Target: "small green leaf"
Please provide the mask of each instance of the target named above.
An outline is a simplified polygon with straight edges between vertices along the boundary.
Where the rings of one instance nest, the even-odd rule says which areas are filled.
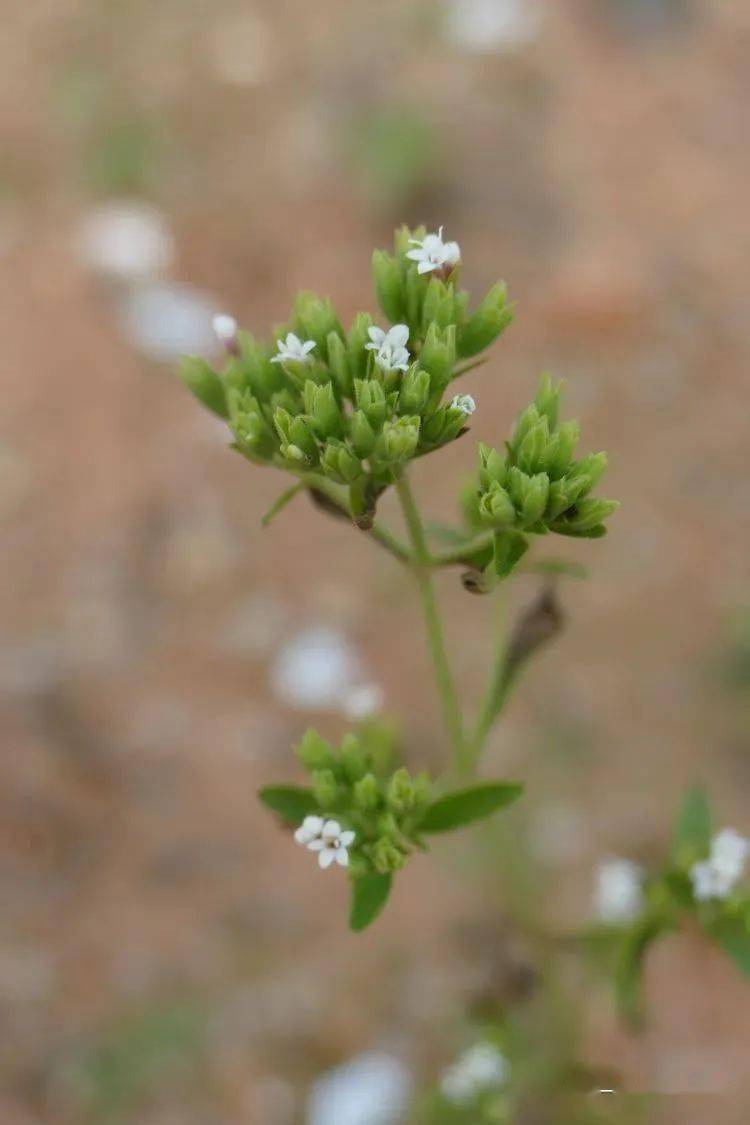
[[[719,944],[729,956],[743,976],[750,977],[750,930],[744,918],[740,917],[730,917],[719,921],[715,930],[715,935]]]
[[[178,372],[179,376],[196,397],[209,409],[225,420],[229,416],[224,387],[220,377],[206,361],[198,357],[185,357],[182,361]]]
[[[389,897],[392,885],[392,874],[368,874],[353,879],[349,924],[351,929],[356,932],[361,932],[366,928],[376,919],[383,909]]]
[[[708,854],[712,835],[712,817],[709,802],[705,791],[699,787],[693,787],[684,797],[675,828],[673,847],[673,853],[678,862],[692,862]]]
[[[302,482],[298,482],[283,492],[273,503],[262,518],[261,523],[263,527],[267,527],[277,515],[305,486]]]
[[[491,782],[452,792],[438,799],[430,805],[418,826],[419,832],[436,833],[450,831],[487,817],[516,801],[523,792],[523,785],[516,783],[499,783]]]
[[[297,786],[267,786],[258,791],[258,798],[270,809],[280,817],[283,822],[291,826],[296,827],[300,825],[306,816],[317,811],[317,803],[310,789]]]

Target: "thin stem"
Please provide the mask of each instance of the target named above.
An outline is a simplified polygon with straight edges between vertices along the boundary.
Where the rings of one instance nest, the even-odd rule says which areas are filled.
[[[321,495],[334,507],[351,520],[351,510],[348,499],[344,491],[340,487],[323,476],[315,473],[305,473],[300,479],[304,485]],[[362,532],[371,536],[376,542],[387,550],[402,563],[409,564],[413,561],[411,552],[390,530],[376,522],[368,531]]]
[[[463,720],[446,652],[442,622],[436,599],[433,579],[430,572],[431,560],[422,523],[408,479],[404,473],[396,480],[396,488],[403,512],[413,549],[413,569],[419,588],[427,635],[427,639],[446,726],[453,749],[456,768],[460,769],[464,752],[463,737]]]
[[[467,775],[474,775],[484,745],[492,727],[502,711],[506,702],[515,677],[508,660],[508,647],[504,634],[497,645],[493,658],[489,682],[474,728],[467,742],[464,758]]]
[[[430,557],[431,566],[439,567],[456,564],[466,563],[468,557],[478,551],[491,545],[494,534],[493,530],[479,533],[468,540],[432,553]]]

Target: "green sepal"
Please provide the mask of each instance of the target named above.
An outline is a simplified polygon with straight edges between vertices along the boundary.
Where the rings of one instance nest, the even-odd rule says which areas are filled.
[[[332,306],[330,299],[321,299],[314,293],[302,291],[297,295],[294,311],[296,325],[304,338],[315,340],[317,347],[316,356],[328,359],[328,339],[331,332],[335,333],[343,340],[344,332],[339,319]]]
[[[515,531],[508,530],[499,532],[494,536],[494,553],[491,565],[494,574],[501,578],[508,577],[520,560],[528,551],[530,544],[527,536]]]
[[[355,318],[347,339],[347,354],[349,367],[352,378],[363,378],[367,371],[369,352],[365,346],[370,342],[369,330],[373,325],[373,318],[368,313],[359,313]],[[352,395],[351,386],[347,397]]]
[[[510,805],[520,798],[524,789],[523,784],[504,782],[487,782],[447,794],[439,798],[430,805],[417,826],[419,832],[429,834],[451,831],[490,816],[501,809]]]
[[[378,302],[385,316],[394,324],[403,321],[405,311],[404,298],[402,287],[402,272],[398,261],[386,252],[381,250],[375,250],[372,259],[372,266],[373,282]]]
[[[208,362],[198,357],[185,357],[181,362],[178,372],[180,378],[199,401],[219,417],[226,419],[229,414],[224,386],[221,379]]]
[[[351,397],[353,385],[348,356],[347,346],[337,332],[330,332],[327,341],[328,363],[340,394],[346,397]]]
[[[686,868],[709,855],[713,830],[713,821],[710,803],[705,790],[698,785],[688,791],[682,801],[675,825],[671,851],[676,863]]]
[[[374,922],[385,906],[391,892],[393,878],[391,874],[383,874],[373,873],[354,877],[351,881],[351,900],[349,920],[350,929],[356,932],[361,932]]]
[[[504,283],[498,282],[491,288],[475,311],[460,328],[457,339],[457,354],[462,358],[469,358],[484,350],[500,335],[513,319],[513,308],[507,304],[507,289]]]
[[[307,729],[295,750],[296,754],[300,762],[308,772],[324,769],[333,769],[336,764],[336,755],[330,743],[325,739],[313,728]]]
[[[353,413],[349,423],[350,440],[355,451],[360,458],[365,458],[369,456],[374,448],[376,439],[376,433],[362,410],[358,410]]]
[[[576,534],[583,537],[587,537],[589,532],[597,530],[610,515],[620,507],[619,501],[589,498],[578,502],[550,525],[552,530],[562,534]]]
[[[645,957],[650,947],[668,928],[661,919],[646,916],[637,921],[624,937],[620,950],[614,978],[616,1003],[621,1017],[632,1025],[640,1024],[643,1017],[642,1007],[641,986]]]
[[[307,788],[295,786],[271,785],[258,790],[258,796],[262,803],[273,812],[285,823],[293,827],[298,827],[308,815],[315,813],[319,809],[316,800],[311,790]]]
[[[322,439],[342,437],[343,432],[343,426],[341,414],[332,383],[318,384],[309,379],[304,385],[303,392],[304,409],[317,436]]]

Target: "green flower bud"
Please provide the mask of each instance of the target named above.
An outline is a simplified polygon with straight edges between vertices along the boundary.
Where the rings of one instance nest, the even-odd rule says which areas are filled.
[[[508,492],[497,481],[492,481],[488,490],[479,497],[478,514],[481,522],[492,527],[511,527],[516,521],[516,512]]]
[[[361,463],[347,443],[330,438],[321,455],[320,466],[324,474],[330,479],[342,484],[350,484],[362,476],[364,471]]]
[[[428,371],[419,369],[416,365],[412,365],[403,378],[398,400],[398,409],[400,414],[409,414],[422,415],[426,407],[430,394],[430,375]]]
[[[368,333],[373,324],[372,317],[366,313],[360,313],[356,317],[348,336],[347,349],[347,354],[350,372],[353,378],[363,378],[366,374],[370,352],[366,348],[367,343],[370,342]],[[350,398],[352,392],[348,392]]]
[[[550,526],[558,533],[584,537],[598,537],[604,533],[603,523],[611,514],[619,508],[619,502],[610,500],[593,498],[583,500],[576,504]]]
[[[513,309],[507,303],[507,287],[499,281],[487,294],[476,310],[459,330],[457,345],[458,355],[463,358],[472,357],[485,349],[497,338],[513,319]]]
[[[315,341],[318,349],[317,354],[324,358],[328,358],[328,338],[330,333],[335,332],[343,341],[344,335],[343,329],[329,299],[322,300],[313,293],[307,292],[302,292],[298,295],[295,305],[295,320],[304,337]]]
[[[381,383],[375,379],[360,380],[355,378],[354,383],[355,402],[358,409],[362,410],[369,423],[375,431],[380,430],[385,420],[388,410],[385,391]]]
[[[546,473],[540,473],[530,477],[526,477],[523,482],[519,515],[520,521],[524,527],[530,527],[537,523],[542,517],[546,508],[548,499],[550,482]]]
[[[528,538],[524,535],[514,531],[499,532],[495,537],[494,548],[494,558],[492,564],[492,568],[497,576],[501,578],[508,577],[530,546]]]
[[[406,315],[404,319],[409,326],[413,337],[418,337],[422,321],[422,307],[427,284],[427,280],[424,276],[419,274],[416,266],[409,264],[406,274],[404,291]]]
[[[201,403],[220,417],[228,418],[228,411],[224,387],[220,377],[206,361],[196,357],[187,357],[182,360],[179,370],[179,376],[186,385]]]
[[[235,391],[229,391],[227,398],[230,414],[230,424],[240,447],[247,447],[262,458],[270,458],[278,448],[276,436],[269,425],[257,400],[248,391],[240,398]]]
[[[378,302],[385,316],[393,323],[397,323],[403,320],[405,308],[402,284],[402,275],[400,266],[397,260],[384,251],[376,250],[373,254],[372,265],[373,282]]]
[[[569,473],[566,478],[566,484],[569,493],[576,501],[585,497],[599,481],[607,466],[607,455],[603,452],[588,455],[572,465]]]
[[[337,332],[330,332],[327,341],[327,346],[329,367],[341,395],[350,397],[352,392],[352,379],[346,345]]]
[[[389,839],[384,837],[377,840],[372,850],[372,856],[373,864],[377,872],[381,874],[388,874],[400,870],[405,864],[405,854]]]
[[[551,434],[556,430],[559,410],[559,403],[563,385],[563,380],[553,381],[549,375],[545,374],[540,377],[540,385],[534,400],[535,405],[540,416],[546,416]]]
[[[529,474],[533,474],[541,470],[542,464],[542,458],[550,438],[548,425],[546,417],[543,417],[538,424],[530,429],[522,441],[517,447],[515,458],[517,466],[523,471]]]
[[[374,456],[380,461],[390,464],[400,464],[410,459],[415,453],[419,439],[420,427],[420,418],[406,416],[385,423],[377,440],[374,452]]]
[[[340,751],[340,759],[345,777],[351,782],[356,782],[364,777],[370,765],[369,757],[358,739],[354,734],[348,733],[343,738]]]
[[[506,459],[495,449],[480,442],[478,449],[479,457],[479,478],[481,486],[486,489],[494,481],[502,485],[506,483],[508,470]]]
[[[280,439],[282,455],[297,465],[312,464],[317,464],[318,458],[318,449],[316,440],[308,423],[300,416],[292,417],[284,408],[277,408],[274,413],[273,418]]]
[[[422,311],[422,330],[425,335],[433,323],[439,329],[444,329],[455,322],[454,309],[454,287],[452,283],[446,283],[437,277],[432,277],[429,282],[424,299]]]
[[[308,379],[304,384],[303,394],[304,408],[317,435],[323,439],[330,437],[340,437],[343,433],[343,426],[340,409],[331,382],[320,385]]]
[[[311,727],[305,733],[296,749],[297,758],[308,772],[333,769],[336,763],[336,755],[331,745]]]
[[[551,479],[559,479],[564,476],[570,467],[573,453],[580,436],[580,428],[578,422],[570,421],[562,425],[557,432],[553,434],[541,456],[539,464],[547,472]]]
[[[526,409],[521,412],[516,420],[510,442],[508,443],[510,451],[515,457],[520,446],[529,432],[538,426],[543,416],[539,412],[535,404],[531,404]]]
[[[389,783],[386,796],[387,805],[394,813],[402,815],[413,810],[417,799],[416,790],[408,771],[402,767],[394,773]]]
[[[456,355],[456,337],[455,326],[451,325],[442,331],[433,323],[429,328],[420,355],[420,366],[430,373],[430,384],[433,401],[438,402],[440,396],[450,381],[455,363]]]
[[[332,770],[328,769],[312,771],[312,789],[314,797],[321,809],[330,810],[336,806],[342,795],[341,789]]]
[[[352,416],[349,425],[350,440],[355,451],[359,457],[364,458],[368,457],[374,448],[376,439],[376,433],[362,410],[356,410]]]
[[[270,401],[271,396],[285,386],[287,381],[279,365],[271,363],[268,349],[255,340],[251,334],[239,330],[237,338],[241,354],[228,365],[228,372],[232,385],[250,388],[259,401],[263,403]]]
[[[372,773],[368,773],[354,784],[353,799],[355,808],[364,813],[374,812],[380,806],[381,798],[380,789],[376,778]]]

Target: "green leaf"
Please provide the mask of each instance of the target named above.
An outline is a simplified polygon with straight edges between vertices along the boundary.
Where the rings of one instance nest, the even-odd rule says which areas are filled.
[[[712,816],[709,802],[705,791],[699,787],[693,787],[684,797],[675,827],[673,845],[673,854],[678,861],[691,862],[708,855],[712,834]]]
[[[185,357],[182,361],[178,372],[179,376],[196,397],[209,409],[219,416],[226,419],[228,415],[228,411],[224,386],[219,376],[205,360],[197,357]]]
[[[295,786],[267,786],[258,791],[258,798],[270,809],[279,816],[284,823],[297,828],[306,816],[317,811],[318,806],[311,790],[303,787]]]
[[[392,885],[392,874],[368,874],[353,879],[349,924],[351,929],[356,932],[361,932],[371,924],[376,919],[383,909],[389,897]]]
[[[262,518],[261,523],[263,527],[267,527],[277,515],[305,486],[302,482],[298,482],[283,492],[273,503]]]
[[[450,831],[487,817],[516,801],[521,795],[524,788],[522,784],[489,782],[452,792],[438,799],[430,805],[418,826],[419,832],[436,833]]]
[[[730,957],[743,976],[750,978],[750,930],[744,918],[735,916],[720,920],[715,929],[715,935],[719,944]]]

